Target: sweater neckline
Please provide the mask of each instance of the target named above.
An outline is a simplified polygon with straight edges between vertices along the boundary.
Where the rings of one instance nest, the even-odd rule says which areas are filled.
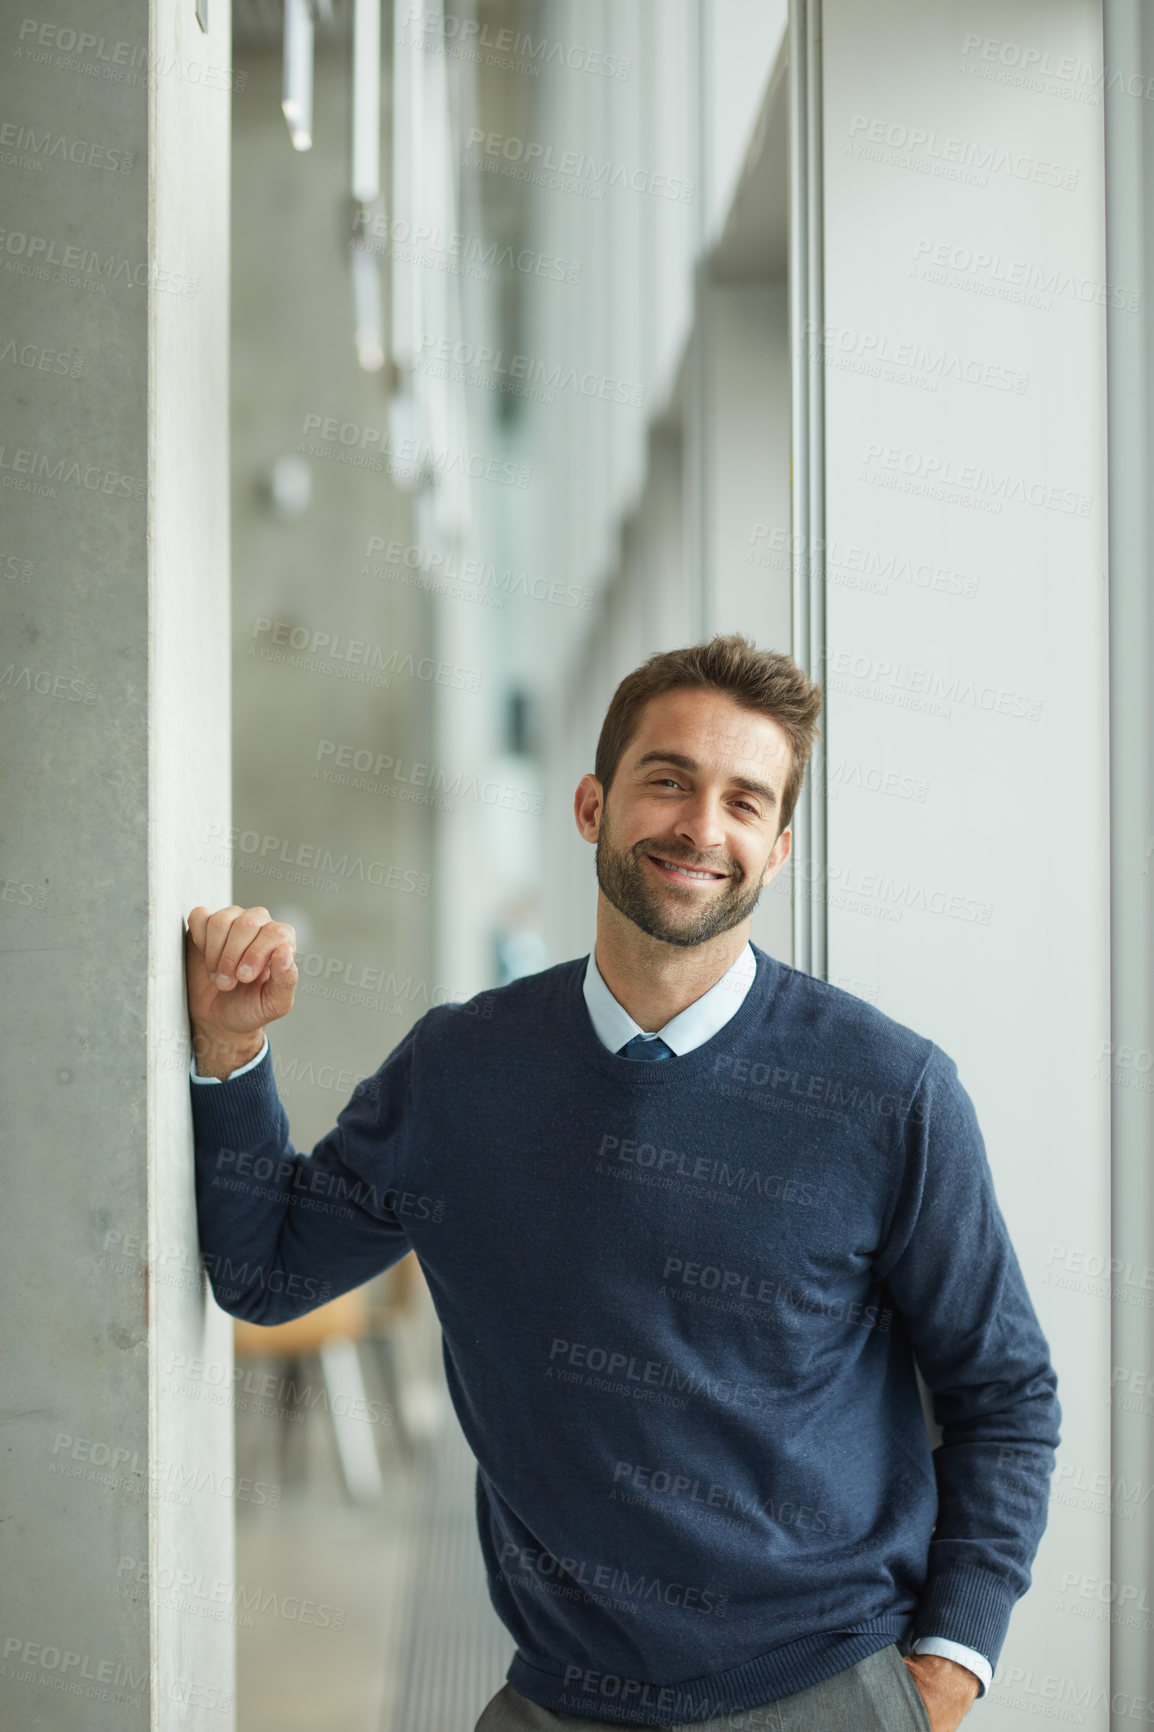
[[[582,991],[582,974],[587,962],[583,958],[571,971],[569,983],[569,1011],[576,1025],[578,1053],[585,1063],[602,1074],[642,1086],[667,1086],[710,1070],[718,1054],[726,1051],[734,1038],[740,1038],[766,1006],[782,975],[779,963],[751,941],[757,972],[735,1014],[704,1042],[685,1054],[660,1061],[634,1061],[606,1049],[594,1029]]]

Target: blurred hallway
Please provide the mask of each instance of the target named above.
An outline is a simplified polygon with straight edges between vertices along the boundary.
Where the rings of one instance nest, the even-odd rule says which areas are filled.
[[[277,1504],[237,1503],[238,1582],[254,1585],[251,1614],[241,1616],[237,1716],[247,1732],[441,1732],[442,1728],[471,1725],[503,1681],[513,1645],[490,1607],[476,1536],[472,1457],[465,1445],[444,1386],[431,1310],[424,1293],[413,1321],[411,1366],[428,1380],[421,1417],[431,1433],[416,1453],[407,1452],[398,1438],[393,1407],[385,1398],[372,1411],[381,1421],[371,1425],[383,1469],[383,1493],[377,1502],[355,1505],[347,1496],[330,1423],[322,1402],[300,1403],[297,1420],[286,1425],[261,1413],[238,1413],[238,1455],[255,1481],[282,1487]],[[315,1602],[313,1625],[279,1613],[294,1594]],[[276,1432],[294,1433],[283,1480],[277,1463]]]

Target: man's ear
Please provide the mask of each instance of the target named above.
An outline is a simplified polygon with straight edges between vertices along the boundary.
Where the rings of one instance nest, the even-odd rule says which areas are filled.
[[[585,840],[595,842],[599,833],[601,816],[604,807],[599,780],[591,773],[587,773],[578,784],[574,798],[574,814],[577,827]],[[592,829],[590,834],[585,833],[591,825]]]

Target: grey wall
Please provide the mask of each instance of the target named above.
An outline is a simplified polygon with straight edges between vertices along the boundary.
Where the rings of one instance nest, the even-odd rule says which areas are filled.
[[[174,1568],[229,1591],[232,1569],[232,1456],[224,1416],[203,1404],[176,1418],[164,1388],[182,1354],[229,1354],[225,1322],[208,1300],[195,1246],[180,918],[196,899],[226,898],[227,874],[193,862],[194,834],[228,818],[228,683],[222,632],[228,580],[225,392],[229,8],[213,0],[211,35],[201,34],[192,5],[111,0],[94,25],[90,9],[66,3],[30,20],[17,8],[0,25],[0,109],[5,121],[1,396],[4,504],[0,724],[4,781],[0,805],[0,1040],[6,1173],[0,1252],[9,1291],[3,1364],[5,1603],[0,1671],[0,1720],[9,1727],[228,1728],[234,1723],[230,1626],[180,1608]]]

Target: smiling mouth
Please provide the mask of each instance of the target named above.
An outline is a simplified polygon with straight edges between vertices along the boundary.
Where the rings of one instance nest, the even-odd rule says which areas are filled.
[[[692,868],[651,855],[646,856],[651,861],[668,876],[696,882],[713,882],[726,878],[728,874],[714,872],[707,869]]]

